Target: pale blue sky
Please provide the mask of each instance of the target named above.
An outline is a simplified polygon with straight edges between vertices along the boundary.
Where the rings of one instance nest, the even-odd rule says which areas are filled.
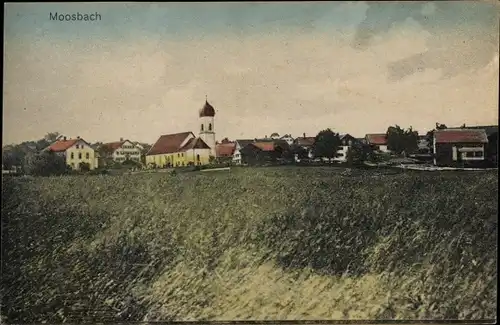
[[[329,127],[359,136],[369,132],[382,132],[392,123],[429,129],[436,121],[452,123],[492,123],[497,120],[496,104],[498,45],[499,6],[491,1],[422,2],[387,2],[163,3],[18,3],[5,5],[4,142],[15,142],[38,137],[49,131],[72,133],[76,130],[90,141],[110,141],[121,136],[151,142],[161,134],[196,129],[196,111],[207,94],[218,110],[217,138],[257,137],[274,132],[300,134],[317,132],[319,128]],[[48,20],[50,13],[99,13],[103,20],[94,22],[57,22]]]

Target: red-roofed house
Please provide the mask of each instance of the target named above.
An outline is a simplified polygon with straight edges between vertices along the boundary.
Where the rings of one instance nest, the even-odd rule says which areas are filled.
[[[387,137],[385,133],[381,133],[377,134],[366,134],[365,136],[366,142],[372,149],[377,150],[383,152],[391,152],[388,148],[387,141]]]
[[[440,130],[435,130],[433,139],[434,157],[434,164],[440,166],[457,166],[481,163],[485,161],[485,147],[488,143],[488,139],[485,130],[481,129],[444,129]]]
[[[232,160],[236,147],[236,143],[234,142],[224,142],[216,145],[216,157],[218,161],[223,161],[228,160],[228,161]]]
[[[141,158],[141,149],[131,141],[122,139],[121,137],[120,141],[102,144],[98,149],[101,153],[101,156],[105,155],[111,157],[114,161],[119,162],[123,162],[129,160],[140,162]]]
[[[68,166],[75,170],[79,170],[82,162],[88,164],[90,169],[92,170],[98,167],[97,156],[94,150],[88,142],[83,139],[79,137],[72,139],[67,139],[66,137],[62,137],[44,150],[52,151],[53,152],[64,157]]]

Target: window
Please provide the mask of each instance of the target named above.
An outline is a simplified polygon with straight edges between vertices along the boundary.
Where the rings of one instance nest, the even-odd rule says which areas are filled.
[[[200,156],[198,153],[196,156],[197,161],[200,161]]]
[[[89,159],[90,158],[90,154],[88,153],[86,153],[86,159]]]
[[[74,153],[72,152],[70,156],[70,159],[74,159]]]
[[[204,131],[204,126],[205,125],[201,124],[201,131]]]
[[[180,153],[179,152],[177,156],[180,157]]]
[[[474,152],[466,152],[465,155],[468,159],[469,158],[474,157]]]
[[[475,151],[477,152],[473,152],[475,153],[475,157],[483,157],[483,152],[481,151]]]
[[[78,155],[78,159],[82,159],[82,153],[79,153]]]
[[[209,131],[213,130],[212,129],[212,125],[213,124],[209,123]]]

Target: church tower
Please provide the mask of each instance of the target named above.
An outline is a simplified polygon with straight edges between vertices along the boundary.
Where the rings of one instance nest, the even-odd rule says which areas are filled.
[[[214,125],[215,109],[209,104],[206,99],[205,105],[200,109],[199,114],[199,126],[200,130],[199,137],[210,147],[211,151],[211,155],[215,157],[216,155],[216,149],[215,130]]]

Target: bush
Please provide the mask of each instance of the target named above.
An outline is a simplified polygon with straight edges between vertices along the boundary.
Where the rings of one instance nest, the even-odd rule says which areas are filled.
[[[38,154],[29,155],[25,157],[25,169],[27,174],[35,176],[43,176],[60,175],[67,174],[70,169],[66,164],[64,157],[60,156],[53,152],[49,151],[45,151]]]

